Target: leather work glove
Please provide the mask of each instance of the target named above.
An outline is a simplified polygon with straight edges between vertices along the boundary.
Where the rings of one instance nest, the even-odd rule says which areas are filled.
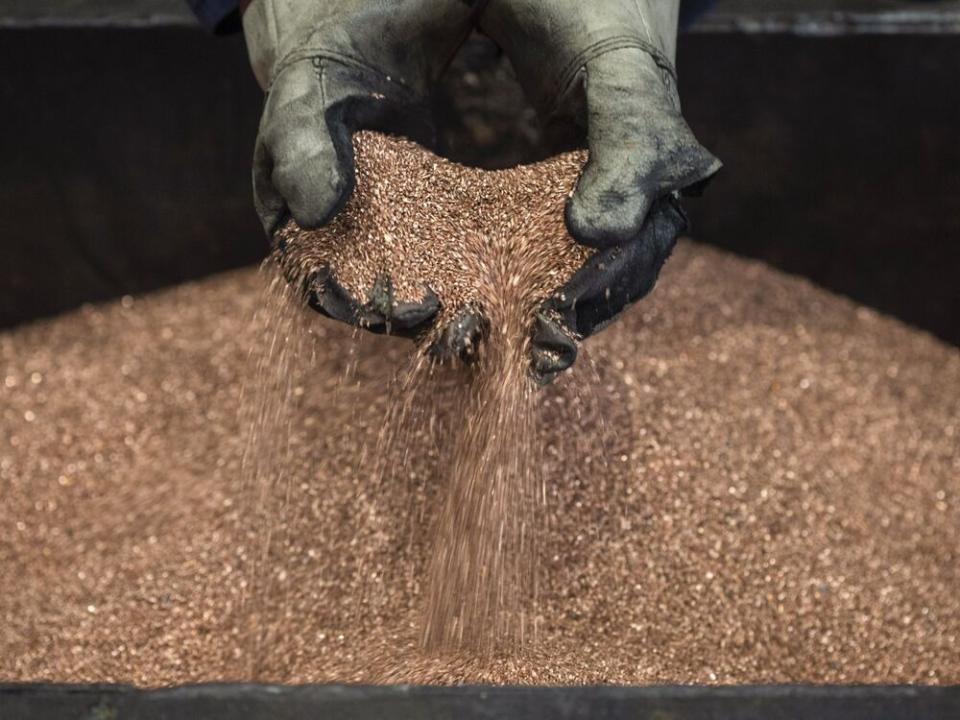
[[[680,112],[674,63],[680,0],[489,0],[480,19],[480,28],[501,47],[511,61],[528,98],[533,102],[548,129],[573,128],[585,135],[590,158],[566,207],[566,222],[573,239],[599,250],[562,290],[544,305],[535,322],[532,347],[534,373],[545,383],[575,362],[578,341],[601,329],[629,305],[648,294],[687,221],[677,199],[681,192],[694,194],[720,169],[720,162],[698,143]]]
[[[404,135],[427,146],[433,145],[428,103],[432,87],[473,27],[475,11],[465,0],[253,0],[244,11],[243,23],[250,59],[258,81],[267,94],[255,150],[253,179],[256,208],[267,234],[272,235],[292,217],[303,229],[323,226],[342,209],[354,187],[352,132],[362,128]],[[429,323],[440,307],[435,297],[426,296],[421,303],[399,306],[393,302],[389,278],[377,284],[364,299],[353,298],[328,271],[315,276],[307,289],[312,307],[327,316],[376,331],[414,335]]]

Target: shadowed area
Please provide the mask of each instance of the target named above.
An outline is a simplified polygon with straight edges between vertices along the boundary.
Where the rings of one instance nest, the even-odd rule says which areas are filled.
[[[695,232],[702,240],[806,276],[823,286],[894,315],[957,345],[960,341],[960,300],[954,271],[960,264],[958,189],[960,105],[953,101],[960,64],[960,45],[951,37],[897,35],[809,39],[783,35],[682,35],[678,63],[685,111],[699,138],[727,164],[702,201],[690,203]],[[257,261],[268,251],[252,207],[249,167],[261,102],[240,38],[212,39],[192,29],[156,28],[148,30],[2,30],[0,64],[19,69],[0,78],[0,104],[17,110],[4,116],[4,162],[0,164],[0,231],[7,252],[1,273],[0,325],[11,325],[96,300],[150,289]],[[458,59],[438,101],[441,149],[456,161],[500,168],[550,154],[505,65],[487,45],[472,43]]]

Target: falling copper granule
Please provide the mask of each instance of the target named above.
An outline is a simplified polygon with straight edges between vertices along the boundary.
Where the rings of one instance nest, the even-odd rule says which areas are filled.
[[[455,518],[456,508],[445,508],[452,456],[443,441],[470,410],[459,401],[464,369],[424,367],[436,382],[428,397],[412,394],[404,372],[418,352],[408,341],[364,334],[300,310],[279,282],[248,270],[75,312],[0,334],[0,644],[0,676],[7,680],[106,681],[147,685],[233,679],[296,682],[583,683],[960,682],[960,424],[960,350],[767,266],[684,241],[668,264],[655,293],[585,345],[585,357],[573,372],[537,394],[532,411],[543,500],[537,543],[536,641],[516,653],[442,653],[422,649],[427,588],[435,569],[437,518]],[[250,414],[263,430],[244,460]],[[531,215],[557,200],[549,194],[529,199]],[[251,404],[251,377],[273,390]],[[541,181],[559,187],[570,179],[565,170]]]
[[[448,162],[409,141],[365,131],[354,138],[357,186],[344,211],[328,226],[308,233],[290,221],[279,234],[283,250],[277,258],[295,287],[306,287],[319,268],[327,268],[362,303],[372,299],[374,285],[388,277],[398,302],[414,302],[433,292],[442,308],[433,330],[440,329],[464,308],[482,314],[489,329],[474,367],[444,389],[419,357],[406,378],[407,391],[436,404],[454,403],[462,409],[461,421],[437,441],[446,456],[437,514],[424,520],[433,526],[433,553],[425,581],[426,606],[421,629],[422,646],[434,652],[468,652],[484,656],[530,644],[537,573],[535,558],[537,503],[543,496],[535,420],[535,386],[529,375],[528,339],[536,309],[579,269],[591,251],[570,239],[563,222],[563,207],[586,157],[583,153],[572,153],[538,164],[493,173]],[[409,414],[393,418],[389,440],[405,437],[405,424],[423,422]],[[433,331],[420,338],[425,347],[436,337]]]

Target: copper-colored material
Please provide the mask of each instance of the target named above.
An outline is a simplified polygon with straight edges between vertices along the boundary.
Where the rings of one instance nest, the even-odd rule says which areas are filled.
[[[510,653],[447,652],[421,650],[428,580],[452,462],[442,441],[472,417],[462,398],[463,372],[454,368],[417,369],[391,390],[391,377],[410,364],[418,350],[404,340],[354,334],[350,329],[291,308],[281,280],[265,296],[261,277],[244,271],[0,333],[0,677],[6,680],[127,681],[146,685],[240,678],[283,682],[380,681],[541,683],[960,682],[960,351],[793,277],[684,241],[667,265],[657,291],[585,345],[586,357],[572,373],[533,396],[534,431],[522,444],[544,481],[536,534],[536,605],[524,604],[537,639]],[[247,422],[260,428],[243,464]],[[556,204],[530,195],[530,215]],[[259,306],[267,329],[250,328],[249,318]],[[572,168],[542,182],[566,183]],[[433,383],[420,383],[416,372],[434,372]]]
[[[449,162],[411,142],[366,131],[355,136],[357,190],[347,205],[331,224],[315,231],[302,231],[292,220],[278,234],[285,243],[284,266],[288,276],[305,278],[322,266],[329,266],[338,281],[363,303],[380,275],[390,277],[398,302],[419,302],[430,289],[442,302],[441,324],[453,317],[463,307],[483,304],[485,275],[478,266],[496,257],[508,263],[511,271],[525,270],[527,304],[535,305],[562,286],[592,252],[574,242],[565,231],[563,209],[585,159],[584,153],[569,153],[541,163],[499,171],[486,171]]]

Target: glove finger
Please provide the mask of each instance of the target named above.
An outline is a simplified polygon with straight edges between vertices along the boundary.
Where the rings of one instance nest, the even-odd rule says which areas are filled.
[[[307,280],[306,295],[309,306],[316,311],[332,319],[351,325],[359,325],[363,314],[363,309],[355,297],[338,282],[328,267],[323,267],[315,273]]]
[[[353,164],[352,149],[347,142],[347,152],[337,152],[326,119],[326,108],[319,80],[310,62],[305,61],[289,66],[277,79],[267,98],[255,158],[254,184],[255,200],[267,232],[274,232],[288,212],[303,228],[316,228],[326,223],[345,203],[353,186]]]
[[[324,267],[312,275],[307,282],[307,301],[311,308],[327,317],[379,334],[387,334],[405,337],[416,337],[425,332],[440,310],[440,301],[432,291],[427,290],[419,302],[399,303],[394,301],[392,286],[388,278],[379,278],[370,292],[367,301],[363,303],[340,283],[328,267]]]
[[[554,313],[540,312],[535,318],[531,341],[531,370],[539,385],[546,385],[553,381],[559,374],[573,365],[578,355],[578,347],[576,341],[569,330],[565,328],[559,316]]]
[[[471,308],[463,308],[458,313],[441,331],[438,338],[430,347],[430,354],[439,359],[458,358],[462,361],[468,363],[475,361],[478,356],[480,346],[489,329],[483,317],[475,310]]]
[[[441,306],[439,300],[432,290],[426,289],[422,299],[414,302],[396,302],[393,285],[388,276],[379,276],[368,294],[367,303],[363,306],[358,325],[374,333],[396,335],[406,337],[417,337],[432,323]]]
[[[273,185],[271,178],[273,170],[273,162],[265,143],[258,137],[254,153],[253,176],[254,206],[266,234],[270,237],[286,222],[288,215],[286,204],[282,196]]]
[[[700,184],[719,170],[720,162],[699,144],[676,107],[672,92],[666,85],[661,71],[650,56],[640,49],[627,48],[604,54],[588,63],[586,73],[587,137],[590,157],[566,209],[567,224],[572,236],[583,244],[603,248],[625,243],[637,237],[652,205],[667,193]]]
[[[438,313],[441,306],[438,298],[433,292],[428,290],[423,299],[414,303],[398,303],[394,305],[391,316],[388,321],[395,330],[392,334],[403,334],[418,335],[430,324]]]
[[[429,147],[434,142],[434,128],[422,100],[388,78],[328,59],[312,58],[291,64],[276,79],[268,97],[255,156],[254,188],[257,207],[268,233],[273,233],[291,214],[301,227],[310,229],[325,225],[344,207],[355,185],[353,132],[362,128],[403,135]]]
[[[569,330],[579,337],[588,337],[603,328],[627,307],[645,296],[653,289],[660,271],[675,246],[677,237],[687,229],[686,216],[676,198],[670,194],[655,203],[644,224],[639,236],[626,244],[605,249],[594,254],[554,298],[547,301],[546,308],[558,314]]]

